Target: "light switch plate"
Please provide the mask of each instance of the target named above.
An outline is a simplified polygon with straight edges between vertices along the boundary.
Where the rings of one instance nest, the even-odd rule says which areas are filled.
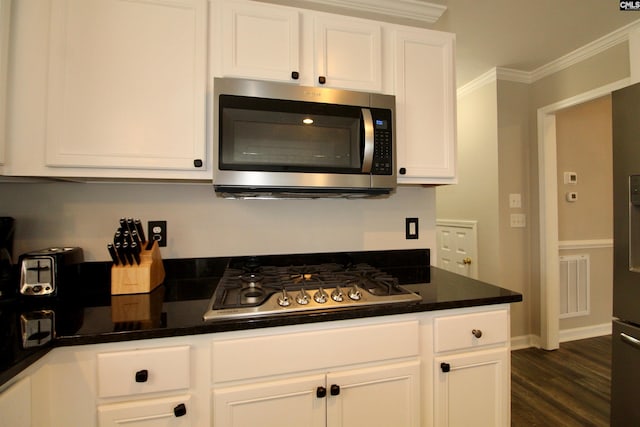
[[[522,201],[521,194],[519,193],[512,193],[510,194],[509,195],[509,207],[512,208],[521,208],[522,206]]]
[[[526,226],[526,215],[524,214],[511,214],[510,217],[510,226],[513,228],[525,228]]]

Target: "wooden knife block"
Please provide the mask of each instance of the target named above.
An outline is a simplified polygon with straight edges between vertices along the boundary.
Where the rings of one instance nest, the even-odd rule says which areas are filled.
[[[162,283],[165,277],[165,273],[158,244],[159,243],[155,242],[150,250],[142,250],[140,254],[140,264],[136,265],[113,265],[111,271],[111,294],[114,295],[148,293]]]

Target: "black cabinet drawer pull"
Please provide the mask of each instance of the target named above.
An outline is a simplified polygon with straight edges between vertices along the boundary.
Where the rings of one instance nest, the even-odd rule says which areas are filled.
[[[442,362],[440,366],[442,371],[442,372],[446,373],[450,372],[451,368],[449,363]]]
[[[292,79],[294,80],[298,80],[299,78],[299,72],[295,71],[292,71],[291,76]]]
[[[326,389],[325,387],[319,386],[316,390],[316,394],[317,398],[322,398],[326,397]]]
[[[332,384],[330,388],[330,393],[332,396],[336,396],[340,394],[340,386],[335,384]]]
[[[325,84],[326,82],[326,77],[324,76],[319,76],[318,80],[319,82],[319,84]]]
[[[137,371],[135,375],[135,381],[138,383],[143,383],[147,381],[148,379],[148,372],[145,368],[144,370]]]
[[[187,411],[185,404],[181,403],[174,408],[174,413],[175,417],[181,417],[185,415],[186,415]]]

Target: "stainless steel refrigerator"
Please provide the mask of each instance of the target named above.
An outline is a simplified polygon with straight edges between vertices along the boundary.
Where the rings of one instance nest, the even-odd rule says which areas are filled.
[[[614,251],[612,355],[611,426],[640,425],[640,83],[615,91],[612,95],[613,157],[614,237]]]

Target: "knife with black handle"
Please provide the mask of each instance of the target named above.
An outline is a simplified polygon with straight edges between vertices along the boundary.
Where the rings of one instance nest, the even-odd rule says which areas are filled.
[[[145,243],[147,241],[145,235],[143,227],[140,219],[135,219],[134,221],[134,225],[138,235],[141,243]]]
[[[108,245],[107,243],[107,248],[110,255],[115,266],[120,265],[120,260],[116,251],[114,244],[110,243]]]
[[[128,240],[125,240],[122,244],[122,249],[125,257],[129,265],[133,265],[134,261],[132,253],[130,248],[130,244]]]
[[[118,241],[114,242],[114,247],[117,253],[119,258],[122,265],[128,265],[127,258],[122,247],[122,242]]]
[[[135,261],[135,263],[139,265],[140,263],[140,246],[135,241],[131,243],[130,248],[131,253],[134,261]]]

